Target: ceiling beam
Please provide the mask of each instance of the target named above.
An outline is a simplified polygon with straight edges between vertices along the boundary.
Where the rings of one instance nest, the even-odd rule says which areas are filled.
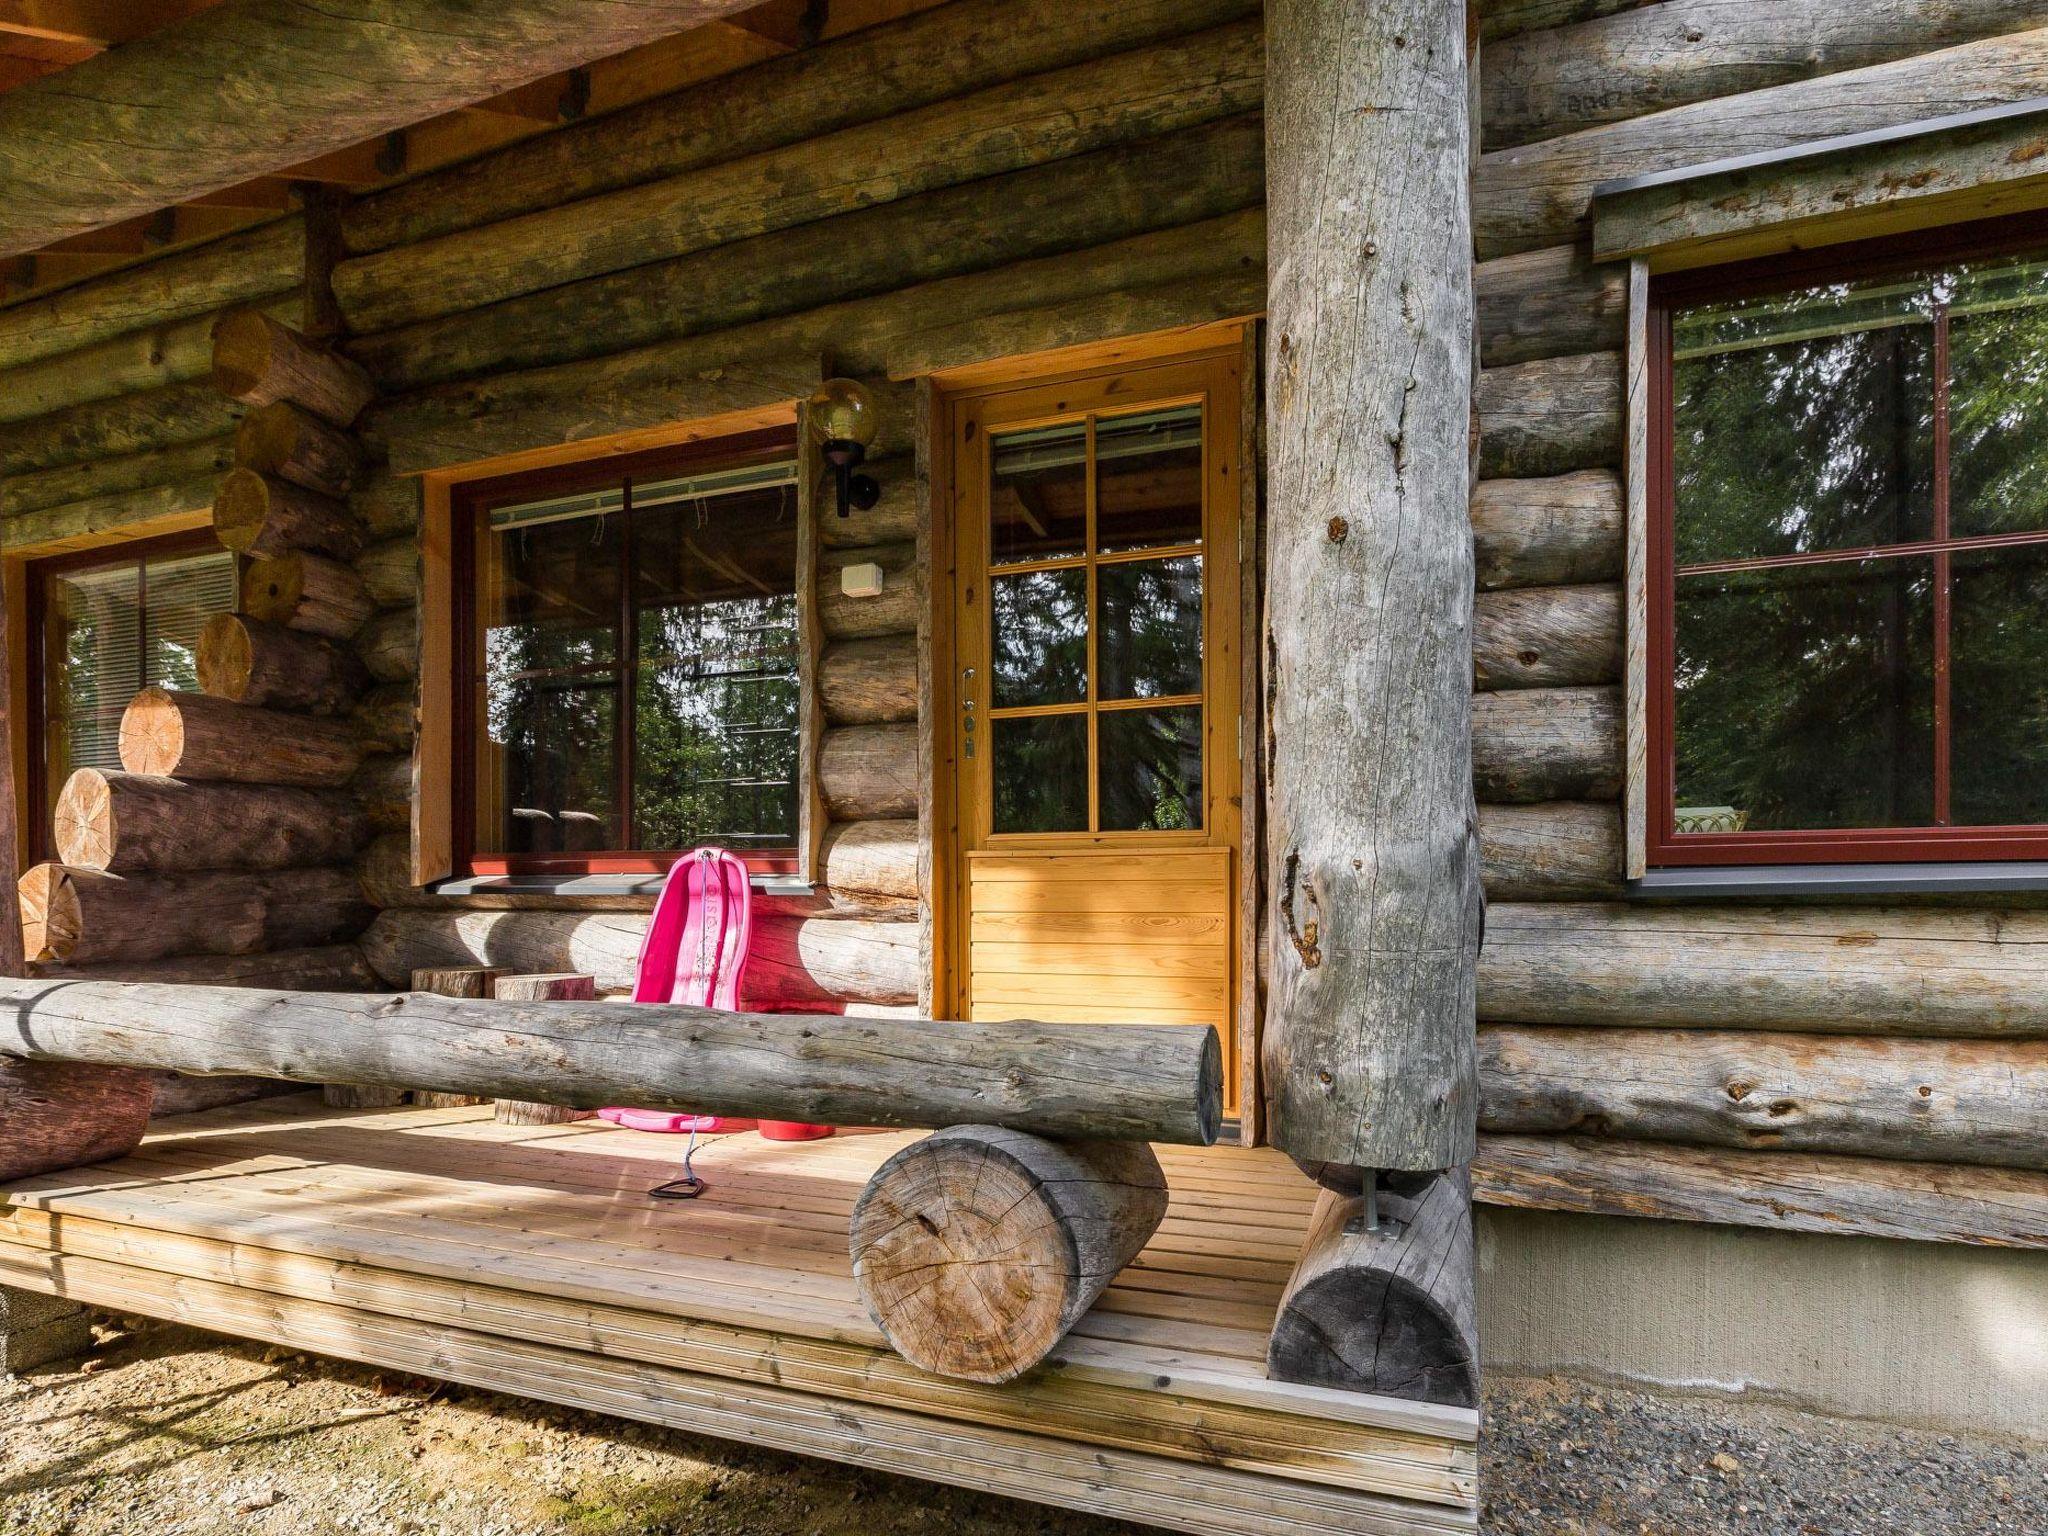
[[[487,7],[463,0],[228,0],[51,77],[0,94],[0,255],[27,251],[300,164],[741,9],[740,0],[497,0]]]

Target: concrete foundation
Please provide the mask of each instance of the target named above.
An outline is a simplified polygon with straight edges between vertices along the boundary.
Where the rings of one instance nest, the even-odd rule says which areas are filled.
[[[2048,1253],[1789,1233],[1694,1224],[1482,1208],[1476,1213],[1482,1356],[1486,1370],[1575,1376],[1694,1391],[1753,1394],[1814,1411],[1955,1431],[2005,1434],[2048,1441]]]
[[[25,1371],[90,1349],[92,1340],[87,1312],[77,1304],[61,1298],[0,1286],[0,1375]]]

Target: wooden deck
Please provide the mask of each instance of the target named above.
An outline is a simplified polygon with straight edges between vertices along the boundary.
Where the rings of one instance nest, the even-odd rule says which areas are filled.
[[[682,1142],[591,1123],[541,1129],[498,1126],[485,1110],[332,1111],[300,1094],[169,1121],[127,1160],[20,1184],[0,1214],[0,1281],[312,1351],[696,1431],[1198,1532],[1468,1532],[1475,1529],[1475,1414],[1266,1381],[1264,1338],[1314,1200],[1311,1186],[1277,1153],[1161,1149],[1173,1188],[1172,1209],[1155,1240],[1041,1370],[1005,1388],[927,1377],[888,1351],[855,1295],[846,1248],[847,1214],[865,1179],[908,1133],[849,1134],[812,1144],[769,1144],[750,1134],[706,1142],[696,1162],[710,1189],[694,1203],[651,1202],[646,1189],[675,1173]]]

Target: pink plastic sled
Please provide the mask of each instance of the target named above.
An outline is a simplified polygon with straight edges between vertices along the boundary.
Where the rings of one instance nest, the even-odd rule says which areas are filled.
[[[705,846],[679,859],[666,877],[643,942],[632,1000],[636,1003],[681,1003],[738,1011],[751,934],[751,889],[745,862],[725,850]],[[624,1108],[600,1109],[601,1118],[631,1129],[661,1132],[728,1132],[755,1128],[752,1120]],[[769,1140],[808,1140],[831,1134],[831,1127],[762,1120],[758,1130]]]

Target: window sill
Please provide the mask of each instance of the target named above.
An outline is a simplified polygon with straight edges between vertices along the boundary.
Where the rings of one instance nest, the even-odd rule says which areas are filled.
[[[2048,862],[2016,861],[2012,862],[1767,865],[1738,867],[1653,869],[1625,886],[1629,898],[1642,901],[1803,896],[1900,896],[1930,894],[1992,895],[2048,891]]]
[[[450,878],[433,883],[430,888],[436,895],[517,894],[567,896],[658,896],[667,874],[650,872],[571,875],[484,875]],[[750,885],[757,894],[784,896],[807,896],[814,893],[813,884],[796,874],[756,873],[750,876]]]

